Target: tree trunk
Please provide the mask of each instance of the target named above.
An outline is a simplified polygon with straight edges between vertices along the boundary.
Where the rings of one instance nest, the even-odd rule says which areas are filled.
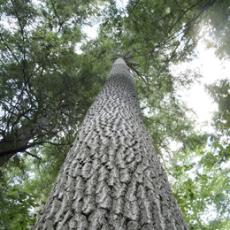
[[[128,68],[123,59],[119,58],[114,63],[107,83],[89,110],[80,129],[78,137],[68,155],[59,174],[57,181],[41,216],[36,224],[35,229],[63,230],[68,229],[88,229],[92,230],[101,229],[117,229],[121,230],[132,229],[139,229],[174,230],[187,229],[175,200],[172,195],[168,181],[157,156],[153,151],[150,139],[144,127],[137,99],[133,80]]]

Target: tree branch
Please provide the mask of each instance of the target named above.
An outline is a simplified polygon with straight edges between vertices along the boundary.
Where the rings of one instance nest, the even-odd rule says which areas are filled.
[[[35,155],[27,151],[25,151],[26,154],[31,156],[39,160],[40,161],[42,161],[42,158],[37,156],[38,155]]]

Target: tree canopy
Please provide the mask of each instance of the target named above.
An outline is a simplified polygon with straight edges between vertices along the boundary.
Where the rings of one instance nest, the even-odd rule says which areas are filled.
[[[66,1],[56,0],[0,0],[0,11],[0,166],[0,207],[0,229],[25,229],[33,225],[40,206],[45,202],[59,169],[74,138],[78,132],[78,128],[87,110],[105,81],[108,70],[113,60],[120,55],[125,59],[135,77],[139,97],[146,125],[152,137],[155,150],[161,157],[173,187],[174,192],[184,216],[191,229],[229,229],[229,192],[230,188],[229,169],[229,131],[230,127],[229,114],[229,79],[223,80],[206,88],[220,108],[213,118],[213,126],[215,131],[210,133],[197,131],[192,121],[186,114],[187,108],[176,94],[178,87],[190,87],[198,76],[194,74],[175,76],[170,72],[170,66],[190,58],[198,40],[200,28],[207,27],[210,34],[208,45],[215,47],[220,57],[228,58],[230,52],[228,39],[230,30],[229,17],[230,1],[212,0],[173,1],[129,0],[126,7],[119,7],[119,1],[111,0],[70,0]],[[87,25],[98,29],[96,39],[89,39],[83,30]],[[171,142],[179,143],[181,147],[174,152],[169,147]],[[213,212],[214,218],[210,220],[207,217],[209,210]]]

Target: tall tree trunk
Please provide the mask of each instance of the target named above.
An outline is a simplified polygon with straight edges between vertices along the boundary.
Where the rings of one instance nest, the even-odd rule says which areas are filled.
[[[168,181],[157,156],[153,151],[150,139],[144,127],[137,99],[133,80],[128,68],[123,59],[119,58],[114,63],[107,83],[89,110],[81,127],[79,135],[70,151],[60,172],[57,181],[41,216],[34,229],[64,230],[69,229],[88,229],[92,230],[101,229],[117,229],[121,230],[134,229],[178,230],[187,228],[182,218],[176,202],[171,193]]]

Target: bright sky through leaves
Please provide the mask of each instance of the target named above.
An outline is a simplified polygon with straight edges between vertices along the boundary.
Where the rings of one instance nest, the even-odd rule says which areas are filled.
[[[205,88],[206,85],[212,84],[221,79],[230,79],[230,60],[221,60],[217,57],[215,48],[208,48],[206,42],[208,38],[207,32],[199,41],[197,46],[195,49],[195,55],[192,61],[188,61],[171,67],[172,73],[176,75],[182,73],[188,69],[192,71],[197,71],[202,76],[194,83],[190,89],[186,89],[180,90],[179,94],[188,107],[192,109],[195,113],[195,117],[198,126],[206,131],[211,131],[210,125],[213,113],[218,109],[216,104],[211,97],[207,92]]]
[[[216,49],[213,47],[208,47],[207,41],[211,39],[208,35],[207,29],[203,29],[200,33],[200,38],[194,52],[194,58],[190,61],[186,61],[177,65],[172,65],[171,70],[174,76],[182,73],[189,69],[192,72],[197,72],[202,76],[188,89],[183,89],[179,90],[178,94],[185,103],[194,113],[189,114],[196,120],[196,125],[204,131],[213,131],[211,123],[213,112],[217,111],[217,105],[210,96],[205,88],[206,85],[212,84],[221,79],[230,79],[230,60],[221,60],[217,57],[216,53]],[[89,39],[95,39],[97,35],[99,24],[92,26],[84,26],[83,30],[86,34]],[[128,3],[128,0],[116,0],[117,8],[121,9],[125,9]]]
[[[196,121],[197,126],[205,131],[212,131],[211,123],[213,112],[217,111],[217,105],[210,96],[204,86],[214,83],[219,80],[222,79],[230,78],[230,60],[221,60],[217,57],[216,53],[216,49],[212,47],[207,47],[207,40],[209,39],[207,30],[200,39],[194,52],[195,55],[191,61],[186,61],[177,65],[172,65],[171,68],[173,75],[178,75],[184,72],[189,69],[192,72],[197,72],[202,76],[188,89],[183,89],[179,90],[178,94],[185,103],[187,107],[193,110],[195,112],[190,114]],[[94,26],[84,26],[83,30],[86,34],[89,39],[95,39],[97,36],[97,31],[99,24]],[[126,5],[123,3],[119,3],[120,8]]]

